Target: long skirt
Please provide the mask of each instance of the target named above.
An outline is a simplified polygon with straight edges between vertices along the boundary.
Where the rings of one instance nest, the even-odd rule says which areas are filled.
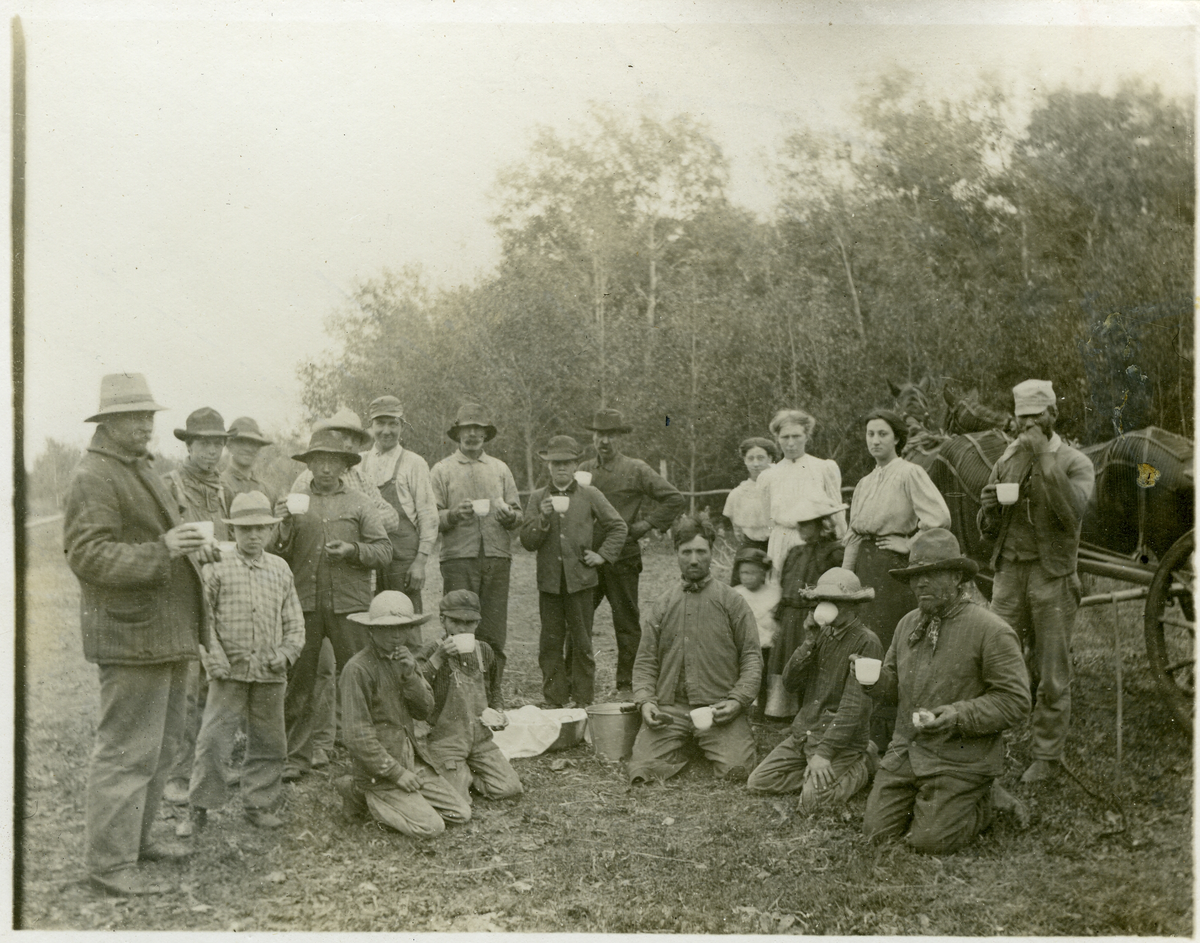
[[[865,540],[861,545],[854,569],[864,587],[875,588],[875,598],[860,605],[859,616],[863,623],[877,635],[885,653],[891,644],[897,624],[903,616],[917,607],[916,599],[907,583],[896,580],[890,575],[889,570],[908,567],[908,555],[878,548],[871,540]],[[894,730],[896,711],[894,706],[875,702],[872,709],[871,738],[876,744],[881,755],[885,750]]]

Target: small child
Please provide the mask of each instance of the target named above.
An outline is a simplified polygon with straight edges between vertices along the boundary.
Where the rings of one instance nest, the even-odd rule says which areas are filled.
[[[541,624],[539,643],[539,665],[543,678],[544,704],[551,708],[562,708],[572,699],[577,708],[592,704],[595,680],[595,664],[592,645],[593,592],[599,581],[598,567],[618,560],[627,535],[627,524],[597,487],[580,484],[574,477],[581,451],[574,437],[558,435],[538,455],[549,466],[551,485],[532,492],[520,530],[521,544],[529,551],[537,551],[537,578]]]
[[[284,824],[274,813],[281,801],[282,775],[287,750],[284,710],[288,666],[297,659],[306,639],[303,614],[290,569],[282,559],[264,551],[280,519],[272,516],[269,500],[261,492],[253,491],[235,496],[226,524],[231,525],[238,550],[204,567],[205,589],[213,620],[203,662],[211,682],[197,743],[186,818],[175,829],[182,838],[205,826],[208,810],[226,804],[229,788],[221,771],[228,767],[235,734],[244,718],[248,740],[239,784],[246,816],[257,827],[276,828]]]
[[[459,649],[456,636],[473,637],[481,618],[480,603],[477,595],[469,590],[455,590],[442,597],[439,612],[443,633],[441,638],[426,645],[418,658],[418,665],[433,691],[434,705],[428,719],[430,728],[426,740],[427,749],[436,769],[469,801],[471,789],[488,799],[505,799],[522,795],[523,788],[518,776],[493,739],[492,732],[480,719],[489,706],[494,712],[500,708],[499,702],[489,703],[488,692],[497,689],[492,683],[496,670],[495,654],[487,642],[475,638],[472,650],[464,654]]]
[[[781,597],[780,585],[766,580],[772,564],[766,551],[753,547],[742,547],[735,556],[732,582],[734,590],[747,601],[756,620],[764,665],[769,664],[770,653],[778,630],[775,612]],[[768,696],[768,673],[764,669],[753,717],[759,723],[764,719]]]

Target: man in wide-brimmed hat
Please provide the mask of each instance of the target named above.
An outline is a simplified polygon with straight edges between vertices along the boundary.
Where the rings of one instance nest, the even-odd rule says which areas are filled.
[[[211,407],[201,407],[187,417],[184,428],[176,428],[173,435],[187,446],[187,457],[182,466],[165,476],[167,487],[175,499],[179,516],[186,521],[211,522],[216,542],[228,539],[228,503],[217,468],[225,444],[229,438],[221,414]],[[196,744],[207,695],[207,677],[202,666],[198,663],[189,667],[187,718],[181,739],[174,747],[175,756],[169,780],[164,791],[164,798],[173,803],[186,803]]]
[[[982,492],[978,523],[982,535],[995,541],[991,563],[995,573],[991,610],[1015,628],[1027,654],[1027,665],[1037,690],[1032,719],[1031,763],[1021,781],[1034,784],[1057,776],[1069,726],[1071,667],[1070,641],[1081,592],[1077,564],[1082,518],[1095,484],[1094,465],[1085,455],[1065,444],[1054,429],[1058,409],[1051,381],[1029,379],[1013,387],[1014,411],[1019,434],[997,461]],[[1017,491],[1014,503],[999,503],[997,486]]]
[[[493,648],[499,666],[488,699],[502,702],[501,685],[506,662],[507,618],[512,532],[520,526],[520,499],[513,476],[507,464],[483,451],[486,443],[498,434],[485,407],[471,402],[460,408],[446,435],[458,443],[458,450],[435,465],[431,473],[431,482],[437,503],[441,536],[440,561],[444,592],[466,588],[479,596],[482,618],[476,634]]]
[[[685,507],[685,499],[675,488],[645,462],[625,455],[620,450],[620,437],[633,431],[617,409],[599,409],[586,427],[592,434],[597,457],[582,463],[579,469],[591,475],[591,484],[605,496],[625,521],[628,529],[625,544],[617,560],[599,567],[599,579],[593,594],[594,608],[607,598],[611,607],[618,653],[616,669],[616,696],[620,701],[632,697],[632,671],[641,636],[638,590],[642,564],[639,540],[653,529],[665,534]]]
[[[421,591],[426,578],[426,564],[438,536],[438,510],[431,482],[429,466],[424,458],[401,444],[401,433],[404,416],[402,405],[397,397],[385,395],[373,400],[368,409],[369,430],[374,440],[374,447],[361,453],[363,473],[397,514],[397,525],[388,531],[393,545],[393,559],[385,569],[378,571],[377,591],[392,590],[405,592],[418,612],[422,611]]]
[[[595,667],[592,644],[593,605],[592,592],[598,581],[596,569],[617,559],[625,542],[626,523],[600,491],[593,486],[580,484],[574,477],[581,451],[574,437],[557,434],[538,455],[549,466],[550,484],[531,493],[521,529],[521,544],[528,550],[537,552],[537,578],[541,624],[539,643],[539,664],[543,677],[543,693],[548,707],[563,708],[570,699],[576,707],[585,707],[594,701]]]
[[[791,732],[752,773],[746,786],[753,791],[779,794],[801,791],[800,808],[807,811],[826,803],[844,803],[866,786],[874,769],[876,756],[869,751],[871,701],[853,675],[850,658],[859,656],[879,660],[884,653],[876,635],[859,620],[859,606],[875,596],[873,588],[863,588],[857,576],[849,570],[837,566],[826,571],[805,595],[819,606],[805,626],[805,638],[783,668],[783,685],[800,694],[800,709],[792,724]]]
[[[199,561],[215,558],[206,549],[207,537],[180,517],[177,504],[152,466],[147,447],[153,433],[154,413],[158,410],[142,374],[112,374],[101,380],[100,409],[85,421],[97,423],[97,430],[71,481],[65,510],[64,545],[67,561],[79,582],[84,657],[99,666],[100,702],[95,745],[89,763],[85,813],[86,869],[93,885],[120,895],[162,893],[169,886],[140,871],[139,863],[186,856],[186,849],[156,840],[152,834],[173,755],[170,748],[183,729],[188,666],[198,660],[200,644],[207,640]]]
[[[367,612],[353,614],[350,618],[366,627],[370,642],[346,664],[341,684],[343,712],[343,737],[353,763],[353,775],[340,778],[336,783],[346,816],[357,818],[367,815],[405,835],[429,837],[443,832],[446,822],[464,824],[471,816],[470,802],[436,771],[432,757],[414,733],[414,720],[427,720],[434,706],[434,693],[418,668],[414,653],[421,645],[420,625],[431,617],[415,613],[411,601],[399,591],[385,591],[376,596]]]
[[[285,708],[288,731],[288,764],[284,772],[285,781],[295,779],[312,765],[312,727],[328,722],[328,715],[316,716],[313,693],[323,641],[328,638],[334,651],[335,675],[366,642],[363,631],[347,616],[368,609],[372,597],[371,570],[386,565],[391,556],[391,543],[377,511],[363,494],[349,489],[343,480],[346,470],[362,461],[336,430],[326,428],[313,430],[308,449],[292,458],[307,465],[312,478],[305,492],[309,497],[307,511],[292,515],[286,499],[276,503],[275,514],[283,519],[277,551],[291,565],[305,617],[306,635],[304,649],[290,670]]]
[[[967,589],[978,564],[962,555],[956,537],[944,528],[929,528],[912,539],[908,567],[890,571],[894,578],[909,582],[920,606],[899,621],[877,682],[866,687],[873,700],[899,705],[893,738],[880,764],[864,815],[864,833],[874,841],[901,838],[915,851],[933,854],[953,853],[990,825],[997,810],[1011,811],[1023,825],[1026,811],[996,780],[1004,771],[1004,731],[1023,723],[1031,710],[1029,681],[1016,633],[1006,622],[971,600]]]
[[[272,442],[264,437],[256,421],[249,417],[240,417],[230,422],[229,437],[224,446],[229,459],[227,467],[221,472],[220,479],[225,495],[226,502],[230,507],[235,496],[256,491],[266,496],[273,506],[278,497],[276,490],[270,486],[254,472],[254,464],[261,450]]]

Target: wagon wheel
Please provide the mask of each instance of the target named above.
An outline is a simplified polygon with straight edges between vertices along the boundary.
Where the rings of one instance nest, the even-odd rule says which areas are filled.
[[[1190,737],[1193,727],[1193,712],[1196,677],[1195,662],[1194,556],[1195,542],[1194,531],[1189,531],[1175,542],[1163,557],[1150,585],[1145,610],[1145,637],[1148,657],[1162,696],[1178,724]]]

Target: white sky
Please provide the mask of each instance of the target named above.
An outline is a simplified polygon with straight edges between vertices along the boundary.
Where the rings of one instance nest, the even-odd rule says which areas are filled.
[[[80,420],[96,410],[100,375],[121,370],[145,373],[160,404],[157,447],[182,455],[170,432],[197,406],[213,405],[229,420],[246,413],[274,429],[301,422],[296,364],[331,347],[322,322],[356,282],[411,262],[421,263],[437,285],[472,279],[497,261],[487,197],[499,168],[524,154],[532,125],[541,121],[569,134],[596,100],[632,116],[645,106],[664,118],[683,111],[705,120],[732,163],[732,198],[759,212],[771,207],[764,162],[794,122],[842,128],[861,83],[896,63],[919,72],[935,90],[957,95],[990,70],[1018,94],[1062,84],[1111,91],[1121,78],[1140,74],[1176,96],[1193,91],[1196,7],[1177,4],[804,5],[771,2],[601,5],[510,3],[508,22],[487,22],[495,7],[442,1],[394,6],[374,3],[34,4],[21,12],[28,50],[28,202],[26,340],[27,464],[49,436],[82,445],[93,428]]]

